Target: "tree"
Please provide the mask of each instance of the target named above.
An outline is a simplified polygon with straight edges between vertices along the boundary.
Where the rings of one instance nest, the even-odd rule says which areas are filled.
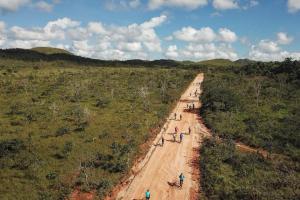
[[[255,78],[253,82],[252,86],[254,89],[256,100],[256,105],[258,108],[259,104],[259,100],[261,92],[262,84],[262,79],[258,78]]]

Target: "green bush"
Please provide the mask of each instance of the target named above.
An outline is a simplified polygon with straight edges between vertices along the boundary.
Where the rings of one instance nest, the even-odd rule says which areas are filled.
[[[0,158],[8,156],[13,155],[20,152],[21,150],[25,148],[23,141],[18,139],[11,139],[13,140],[9,140],[1,141],[0,144]]]

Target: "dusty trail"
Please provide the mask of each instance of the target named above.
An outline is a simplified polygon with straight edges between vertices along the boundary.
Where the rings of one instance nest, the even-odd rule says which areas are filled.
[[[179,102],[155,140],[151,148],[146,156],[133,170],[133,175],[128,180],[126,185],[122,186],[116,196],[107,199],[131,200],[136,199],[144,199],[145,192],[148,188],[151,193],[151,199],[178,199],[182,200],[187,199],[197,199],[200,193],[199,188],[200,172],[198,167],[199,151],[200,145],[204,136],[209,136],[209,132],[201,122],[199,118],[198,113],[200,107],[199,96],[201,94],[200,85],[203,80],[203,74],[199,74],[190,85],[181,97]],[[178,177],[181,172],[185,175],[185,180],[182,188],[178,188]],[[178,127],[178,133],[176,136],[176,142],[173,142],[173,134],[175,131],[175,127]],[[187,104],[194,104],[195,108],[192,110],[187,110]],[[179,133],[183,132],[184,134],[182,143],[179,143]],[[160,145],[162,136],[164,137],[165,141],[164,147]],[[177,120],[174,119],[174,115],[175,111],[177,115]],[[188,128],[191,127],[191,134],[188,134]],[[182,120],[178,120],[180,115],[182,115]],[[197,89],[197,95],[194,94]]]

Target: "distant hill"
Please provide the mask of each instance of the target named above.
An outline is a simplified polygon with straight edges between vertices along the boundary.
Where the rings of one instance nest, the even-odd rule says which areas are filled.
[[[237,64],[238,64],[242,66],[243,66],[255,63],[257,61],[255,61],[248,59],[240,59],[233,62]]]
[[[89,58],[78,56],[68,53],[53,53],[47,53],[34,50],[26,49],[0,49],[0,59],[8,59],[28,61],[34,62],[39,61],[51,62],[52,61],[65,61],[75,63],[81,65],[103,66],[108,66],[112,67],[117,66],[121,66],[119,65],[130,67],[128,66],[137,67],[173,67],[184,66],[181,63],[173,60],[168,60],[164,59],[151,61],[143,60],[128,60],[124,61],[112,60],[102,60]],[[52,48],[44,48],[41,50],[48,50]],[[66,52],[68,51],[63,51]]]
[[[17,60],[30,61],[34,62],[37,61],[43,61],[47,62],[56,61],[65,61],[75,63],[81,65],[106,66],[115,66],[140,67],[174,67],[193,68],[197,69],[200,67],[216,67],[239,66],[243,66],[254,63],[256,62],[251,60],[245,59],[241,59],[236,61],[232,61],[227,59],[215,59],[202,61],[198,62],[188,61],[179,61],[164,59],[150,61],[146,60],[135,59],[122,61],[118,60],[104,60],[88,58],[75,55],[65,50],[57,48],[47,47],[38,47],[30,49],[0,49],[0,58]]]
[[[234,65],[232,66],[236,65],[235,62],[232,61],[228,59],[213,59],[211,60],[207,60],[198,62],[198,64],[206,65],[219,66],[225,66]]]
[[[50,55],[51,54],[67,54],[71,55],[72,53],[69,52],[69,51],[62,49],[50,47],[34,47],[36,48],[32,48],[31,50],[41,53]]]

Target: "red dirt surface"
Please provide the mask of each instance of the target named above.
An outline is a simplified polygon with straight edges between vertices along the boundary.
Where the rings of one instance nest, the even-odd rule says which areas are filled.
[[[133,175],[127,180],[125,184],[118,187],[118,191],[110,197],[105,199],[131,200],[138,199],[144,199],[146,190],[149,189],[151,193],[151,199],[181,199],[198,199],[200,191],[199,148],[204,137],[210,136],[209,132],[203,124],[199,123],[198,111],[200,107],[199,96],[201,93],[200,86],[203,80],[203,74],[199,74],[187,89],[181,97],[176,107],[159,134],[158,134],[145,158],[132,168]],[[184,183],[182,188],[179,187],[179,174],[183,173],[185,177]],[[175,143],[173,140],[173,135],[175,131],[176,126],[178,130]],[[183,132],[183,140],[180,144],[179,134]],[[164,137],[165,141],[164,146],[161,146],[161,138]],[[188,109],[187,105],[193,106],[194,103],[194,109]],[[191,134],[188,133],[188,127],[191,127]],[[174,120],[174,113],[178,115]],[[179,120],[180,115],[182,115],[182,120]]]

